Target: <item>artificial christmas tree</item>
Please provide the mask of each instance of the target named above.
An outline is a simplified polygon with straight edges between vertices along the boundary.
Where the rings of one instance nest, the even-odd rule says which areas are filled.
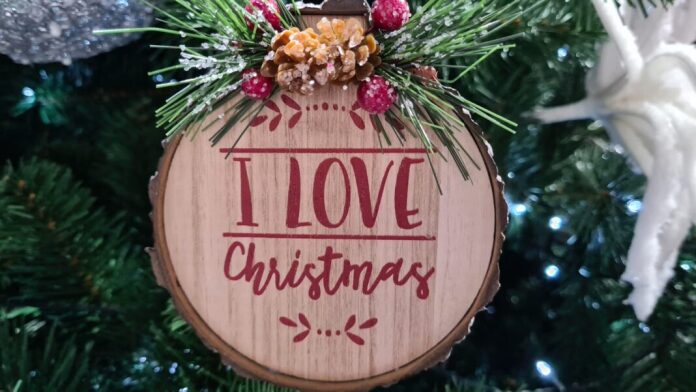
[[[525,11],[494,32],[491,40],[514,36],[489,53],[472,48],[471,56],[432,60],[442,83],[451,83],[463,97],[518,123],[514,135],[495,127],[496,118],[472,114],[486,132],[505,183],[511,218],[500,263],[502,288],[494,300],[477,318],[464,344],[456,347],[447,362],[388,388],[393,391],[566,389],[584,390],[689,391],[696,389],[692,375],[696,333],[696,314],[694,310],[696,254],[693,232],[687,238],[676,260],[675,274],[648,320],[638,322],[630,306],[623,303],[632,286],[620,280],[646,180],[633,172],[630,162],[609,141],[600,123],[590,121],[542,125],[530,115],[535,109],[577,101],[585,96],[584,77],[597,60],[596,46],[605,41],[605,31],[589,1],[521,0],[473,1],[454,12],[466,13],[483,6],[498,16],[506,8]],[[0,389],[21,390],[275,390],[267,385],[246,381],[224,366],[200,341],[169,304],[167,294],[156,285],[144,247],[151,244],[150,205],[144,190],[161,154],[161,133],[152,114],[172,92],[153,88],[155,83],[179,84],[198,69],[190,61],[173,73],[144,74],[146,69],[165,68],[178,61],[179,54],[149,49],[154,42],[179,48],[178,28],[160,23],[157,27],[177,32],[174,36],[150,34],[130,45],[90,59],[76,61],[68,67],[58,64],[27,67],[0,57],[0,102],[0,150],[5,161],[0,190],[0,300],[2,373]],[[630,5],[641,15],[673,4],[634,0]],[[177,1],[159,4],[166,12],[186,18],[186,9]],[[269,127],[278,113],[269,108],[263,125]],[[44,355],[62,357],[58,362],[45,361]],[[419,2],[411,2],[410,9],[415,16]],[[441,18],[442,32],[446,33],[446,18]]]

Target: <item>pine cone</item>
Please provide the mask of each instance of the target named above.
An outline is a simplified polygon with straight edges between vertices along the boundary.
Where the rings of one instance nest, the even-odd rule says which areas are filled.
[[[295,27],[276,34],[271,43],[272,52],[268,54],[260,70],[263,76],[275,78],[280,87],[287,90],[304,94],[311,94],[317,86],[322,86],[330,82],[340,84],[345,84],[353,80],[361,81],[370,77],[381,63],[379,56],[379,46],[372,34],[364,35],[364,29],[358,20],[353,18],[347,20],[322,18],[317,25],[318,33],[311,28],[301,31]]]

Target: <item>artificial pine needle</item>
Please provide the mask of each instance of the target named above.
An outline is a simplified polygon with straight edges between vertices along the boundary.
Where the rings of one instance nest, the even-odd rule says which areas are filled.
[[[378,131],[378,139],[391,145],[392,141],[387,132],[388,127],[402,146],[406,138],[402,130],[419,139],[428,152],[443,155],[446,148],[465,179],[470,178],[460,151],[472,160],[457,139],[456,134],[468,128],[460,113],[462,108],[508,130],[515,126],[513,122],[463,97],[455,90],[411,72],[415,67],[436,66],[462,70],[454,78],[444,82],[456,82],[492,55],[512,45],[502,43],[511,39],[495,34],[504,26],[517,19],[521,12],[518,0],[513,1],[502,7],[493,7],[490,0],[430,0],[417,10],[405,25],[393,32],[374,31],[381,50],[382,65],[376,68],[375,73],[385,78],[398,92],[397,105],[382,116],[371,116],[371,122]],[[248,121],[245,129],[237,137],[237,141],[250,126],[251,118],[264,107],[244,96],[218,117],[205,124],[199,124],[209,114],[231,100],[239,98],[243,70],[259,69],[270,50],[271,40],[276,31],[259,10],[250,11],[244,2],[236,0],[172,0],[182,12],[162,10],[154,6],[166,28],[152,27],[99,31],[103,34],[137,32],[155,32],[182,36],[182,45],[153,45],[154,48],[180,50],[179,63],[150,72],[160,75],[177,71],[192,72],[196,74],[179,80],[172,79],[159,84],[157,88],[182,87],[157,110],[157,125],[166,128],[168,137],[184,131],[190,136],[209,129],[214,124],[223,123],[209,139],[215,145],[239,122]],[[294,0],[277,0],[282,27],[306,28]],[[469,65],[449,64],[453,59],[471,61]],[[437,149],[436,142],[444,147]]]

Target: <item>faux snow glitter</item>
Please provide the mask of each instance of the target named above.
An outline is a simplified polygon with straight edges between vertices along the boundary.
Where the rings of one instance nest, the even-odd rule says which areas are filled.
[[[371,15],[374,26],[379,29],[387,31],[395,31],[407,23],[411,15],[408,3],[404,0],[376,0],[372,6]]]
[[[57,62],[69,64],[75,59],[87,58],[125,44],[137,38],[135,34],[94,35],[92,30],[99,29],[142,27],[149,25],[152,19],[151,9],[137,0],[0,0],[0,53],[8,55],[16,62],[22,64]]]
[[[358,88],[357,95],[360,106],[365,110],[371,114],[383,114],[393,105],[397,98],[397,94],[393,87],[383,78],[379,76],[374,76],[368,80],[361,82]]]

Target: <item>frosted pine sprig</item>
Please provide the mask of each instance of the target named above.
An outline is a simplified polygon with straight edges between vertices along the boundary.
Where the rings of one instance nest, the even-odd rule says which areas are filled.
[[[520,17],[519,0],[513,1],[502,7],[494,6],[490,0],[431,0],[418,8],[409,21],[396,31],[375,34],[383,49],[382,54],[384,64],[375,72],[384,78],[399,91],[398,102],[382,117],[372,115],[372,120],[387,144],[391,144],[390,134],[400,141],[404,140],[404,130],[420,140],[427,150],[441,155],[446,152],[460,171],[464,179],[470,179],[467,163],[475,165],[457,140],[455,132],[465,130],[467,126],[464,119],[470,112],[510,132],[517,124],[463,97],[455,90],[433,80],[427,79],[409,72],[414,67],[430,66],[455,69],[459,74],[453,79],[445,82],[457,81],[494,53],[513,46],[507,43],[512,37],[501,36],[500,31],[504,26]]]
[[[515,0],[502,7],[493,6],[490,0],[432,0],[417,9],[409,21],[398,30],[383,34],[377,34],[376,37],[384,48],[382,55],[384,61],[394,64],[402,64],[417,63],[425,65],[442,65],[443,61],[449,59],[476,58],[501,49],[501,43],[510,39],[510,37],[493,38],[502,27],[518,18],[522,12],[519,8],[519,0]]]
[[[397,140],[403,140],[405,129],[420,140],[428,150],[441,155],[446,149],[466,180],[469,176],[463,157],[467,155],[458,143],[451,129],[463,130],[467,127],[461,116],[463,108],[509,130],[516,124],[462,97],[454,90],[411,73],[410,69],[417,65],[429,65],[457,69],[459,74],[453,81],[463,76],[491,54],[510,46],[503,43],[511,37],[498,37],[501,28],[519,17],[518,0],[501,7],[492,4],[491,0],[431,0],[416,11],[408,22],[392,33],[374,32],[381,47],[382,64],[375,73],[383,77],[399,91],[396,104],[381,117],[373,116],[373,122],[381,130],[391,128]],[[180,87],[157,111],[158,126],[164,127],[168,137],[184,131],[192,136],[208,128],[217,129],[210,139],[215,144],[241,120],[248,124],[237,136],[237,141],[248,130],[250,121],[263,107],[266,101],[250,99],[242,93],[242,72],[247,69],[259,69],[271,50],[271,41],[276,31],[258,8],[247,8],[248,0],[172,0],[174,5],[169,12],[152,5],[161,16],[162,27],[104,30],[99,33],[157,32],[171,35],[182,42],[178,45],[156,45],[152,47],[179,51],[179,63],[150,72],[151,76],[187,72],[183,79],[160,83],[157,88]],[[281,0],[268,0],[277,2],[283,29],[293,27],[306,28],[294,3],[289,6]],[[230,102],[234,102],[211,121],[203,121],[211,112]],[[391,144],[388,132],[380,132],[380,136]],[[439,144],[443,149],[433,147]]]
[[[249,118],[248,114],[264,104],[261,102],[251,102],[239,92],[243,71],[248,68],[259,68],[269,50],[275,30],[258,9],[246,10],[248,2],[244,0],[173,0],[174,6],[168,8],[179,12],[165,10],[152,4],[148,4],[159,14],[164,27],[150,27],[96,31],[101,34],[137,32],[157,32],[175,36],[183,41],[179,46],[152,45],[153,48],[176,50],[180,52],[178,64],[152,71],[149,75],[165,75],[181,71],[193,72],[197,75],[180,80],[174,80],[158,84],[157,88],[180,87],[156,112],[158,119],[157,125],[165,128],[168,137],[183,131],[193,135],[204,129],[202,122],[206,115],[232,99],[239,101],[210,124],[204,124],[206,128],[219,121],[225,120],[224,125],[210,139],[214,141],[219,140],[231,127],[234,121]],[[268,0],[277,2],[283,27],[304,26],[296,6],[288,6],[281,0]]]

